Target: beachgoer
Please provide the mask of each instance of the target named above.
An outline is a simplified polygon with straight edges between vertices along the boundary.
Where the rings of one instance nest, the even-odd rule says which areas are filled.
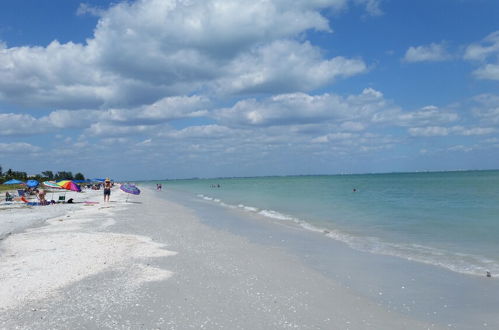
[[[493,276],[491,275],[490,271],[487,271],[486,273],[486,277],[490,277],[489,278]]]
[[[39,189],[37,195],[40,202],[40,204],[44,205],[48,204],[47,203],[45,199],[46,191],[43,189]]]
[[[111,189],[112,185],[110,179],[108,178],[107,177],[104,183],[104,202],[109,202],[110,195],[111,193]]]
[[[159,191],[163,190],[162,189],[162,184],[159,184],[158,187]]]

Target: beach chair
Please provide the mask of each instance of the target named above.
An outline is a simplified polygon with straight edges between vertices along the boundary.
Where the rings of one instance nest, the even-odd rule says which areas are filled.
[[[23,190],[17,190],[19,197],[24,197],[25,195],[25,191]]]

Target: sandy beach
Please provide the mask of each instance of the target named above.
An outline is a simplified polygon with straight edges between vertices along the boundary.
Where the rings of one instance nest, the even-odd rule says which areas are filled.
[[[206,210],[204,218],[198,209],[185,207],[166,194],[144,189],[140,196],[134,196],[126,202],[126,194],[114,188],[110,203],[102,204],[100,192],[85,192],[84,200],[99,200],[99,204],[54,205],[39,208],[41,213],[60,208],[54,216],[6,236],[0,242],[0,328],[7,329],[273,329],[287,328],[308,329],[434,329],[445,328],[466,329],[497,326],[497,318],[483,310],[484,315],[470,315],[466,322],[447,322],[456,315],[452,313],[447,317],[421,317],[417,312],[403,311],[369,295],[369,290],[362,290],[361,282],[373,285],[368,278],[382,275],[378,269],[372,269],[372,274],[364,274],[350,285],[338,274],[328,273],[328,266],[318,267],[310,249],[309,261],[285,243],[291,234],[307,239],[294,229],[272,224],[263,224],[256,218],[238,226],[240,234],[229,223],[213,225],[217,214]],[[382,268],[396,265],[375,259],[366,267]],[[402,270],[394,268],[393,284],[397,286]],[[27,215],[38,211],[31,209],[19,209],[16,216]],[[280,236],[279,244],[268,244],[268,236]],[[373,296],[383,297],[384,289],[380,283]],[[237,214],[225,211],[225,219],[237,219]],[[265,238],[253,235],[263,228],[267,234]],[[0,220],[7,223],[10,217],[1,213]],[[306,241],[296,240],[292,243],[295,247]],[[336,261],[346,263],[336,254]],[[411,285],[408,277],[406,285],[409,291]],[[406,296],[408,306],[413,297]],[[404,273],[420,270],[416,267]],[[357,272],[353,265],[350,271]]]

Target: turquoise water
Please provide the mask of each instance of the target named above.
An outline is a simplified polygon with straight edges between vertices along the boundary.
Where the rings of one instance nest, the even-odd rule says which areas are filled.
[[[275,221],[283,221],[344,242],[354,248],[374,253],[391,255],[436,265],[458,272],[483,276],[486,270],[499,275],[499,171],[472,171],[466,172],[413,173],[322,176],[269,177],[245,178],[175,180],[162,182],[164,189],[188,193],[210,202],[252,213],[258,213]]]

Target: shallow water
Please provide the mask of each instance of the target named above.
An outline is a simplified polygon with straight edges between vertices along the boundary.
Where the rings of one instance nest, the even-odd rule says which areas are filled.
[[[327,234],[330,238],[342,241],[359,250],[380,254],[391,255],[444,267],[456,272],[483,276],[487,270],[499,275],[499,239],[499,171],[458,172],[350,175],[274,177],[181,180],[163,181],[163,189],[185,192],[210,202],[262,215],[270,218],[293,223],[305,229]]]

